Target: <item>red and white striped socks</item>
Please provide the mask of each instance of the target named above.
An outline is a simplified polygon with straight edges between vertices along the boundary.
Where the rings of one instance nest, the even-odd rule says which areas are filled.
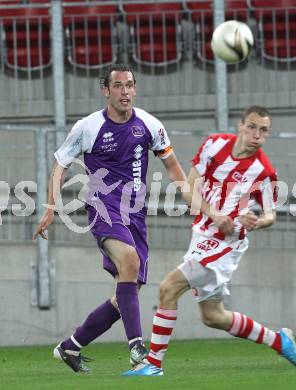
[[[176,323],[177,317],[177,310],[170,310],[158,308],[153,320],[152,335],[150,345],[150,351],[147,360],[152,364],[160,368],[165,354],[167,350],[171,335]]]
[[[234,336],[251,340],[259,344],[265,344],[269,346],[278,352],[281,352],[281,339],[279,333],[271,330],[265,327],[243,314],[237,312],[233,312],[233,321],[229,333]]]
[[[158,308],[153,320],[152,335],[150,345],[150,350],[147,359],[150,363],[160,368],[169,344],[170,339],[177,320],[177,310],[170,310]],[[229,333],[234,336],[237,337],[251,340],[259,344],[266,344],[278,352],[281,353],[281,340],[279,332],[275,332],[265,327],[243,314],[237,312],[233,312],[233,321]]]

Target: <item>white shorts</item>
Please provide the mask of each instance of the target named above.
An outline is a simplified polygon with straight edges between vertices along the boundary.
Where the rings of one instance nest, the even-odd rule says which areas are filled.
[[[230,295],[227,285],[231,279],[233,273],[237,268],[242,256],[248,247],[248,239],[227,241],[207,237],[200,234],[199,232],[193,231],[190,245],[188,250],[184,257],[184,262],[178,267],[188,281],[198,302],[200,302],[211,299],[222,299],[222,295]]]

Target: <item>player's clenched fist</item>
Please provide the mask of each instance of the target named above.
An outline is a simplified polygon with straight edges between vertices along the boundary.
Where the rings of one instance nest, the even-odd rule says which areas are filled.
[[[248,212],[248,213],[239,217],[239,219],[243,226],[249,231],[251,231],[257,228],[258,219],[260,219],[251,211]]]
[[[227,216],[215,216],[213,220],[215,224],[223,234],[227,235],[231,235],[233,233],[234,229],[234,223],[231,217]]]

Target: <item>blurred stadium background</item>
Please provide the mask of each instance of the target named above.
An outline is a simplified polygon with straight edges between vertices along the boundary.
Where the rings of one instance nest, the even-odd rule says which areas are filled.
[[[277,224],[269,229],[250,234],[251,248],[243,260],[230,288],[233,295],[225,302],[229,307],[242,311],[268,326],[277,329],[283,325],[293,328],[296,322],[295,236],[295,176],[296,20],[296,0],[168,1],[88,1],[0,0],[0,222],[0,345],[22,345],[54,343],[72,332],[89,311],[113,292],[113,282],[100,267],[100,255],[90,233],[75,234],[58,219],[50,231],[50,241],[32,242],[31,237],[46,202],[46,186],[53,159],[54,150],[77,119],[104,106],[104,98],[100,95],[99,80],[105,66],[111,63],[124,62],[133,65],[136,71],[138,90],[136,105],[156,115],[165,125],[184,170],[189,171],[190,162],[202,140],[209,133],[219,131],[234,131],[241,112],[247,106],[257,104],[267,106],[273,114],[273,134],[266,149],[278,170],[284,195],[279,201]],[[148,218],[150,251],[150,281],[141,293],[142,317],[144,336],[149,339],[153,312],[157,303],[158,284],[164,275],[180,262],[189,242],[192,217],[186,214],[180,217],[168,216],[164,204],[168,180],[163,174],[160,199],[157,210],[152,202]],[[255,46],[249,60],[241,64],[229,66],[214,60],[210,48],[210,38],[214,26],[225,18],[245,21],[254,32]],[[221,333],[206,328],[198,323],[198,311],[192,297],[187,295],[181,302],[179,321],[174,337],[178,339],[206,337],[221,337]],[[82,184],[76,183],[65,188],[63,194],[64,205],[77,196]],[[102,340],[114,341],[125,340],[121,324],[117,324]],[[161,165],[151,154],[148,187],[149,191],[154,172],[162,171]],[[84,226],[86,222],[84,208],[69,213],[75,223]],[[25,191],[33,200],[26,208],[20,198],[22,183]],[[69,177],[74,177],[78,170],[70,168]],[[181,205],[178,197],[173,208]]]

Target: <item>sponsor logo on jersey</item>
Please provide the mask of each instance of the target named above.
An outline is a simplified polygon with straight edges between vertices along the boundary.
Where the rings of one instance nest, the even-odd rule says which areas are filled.
[[[246,176],[244,176],[239,172],[234,172],[232,175],[232,179],[238,183],[246,183],[248,180]]]
[[[139,191],[141,187],[141,166],[142,162],[141,161],[142,153],[143,149],[141,145],[137,145],[134,150],[134,158],[137,160],[133,161],[132,166],[133,171],[134,191]]]
[[[114,143],[102,145],[100,146],[100,150],[104,153],[116,151],[116,149],[118,145],[118,143],[116,142]]]
[[[213,239],[207,239],[209,240],[205,240],[197,244],[197,248],[205,252],[211,251],[219,246],[219,242]]]
[[[132,133],[134,136],[134,137],[138,138],[142,137],[145,133],[145,128],[142,126],[133,126],[131,127]]]
[[[103,134],[103,142],[105,143],[114,141],[113,134],[112,132],[107,132]]]
[[[166,143],[166,139],[165,141],[166,135],[166,133],[164,129],[162,128],[160,128],[158,132],[160,137],[160,141],[161,145],[165,145]]]
[[[117,142],[113,142],[114,140],[113,133],[111,132],[107,132],[103,134],[102,139],[104,144],[100,146],[100,148],[103,153],[114,152],[116,149],[118,145],[118,143]]]
[[[194,254],[202,255],[203,252],[200,250],[198,251],[194,250],[190,253],[193,255]]]

